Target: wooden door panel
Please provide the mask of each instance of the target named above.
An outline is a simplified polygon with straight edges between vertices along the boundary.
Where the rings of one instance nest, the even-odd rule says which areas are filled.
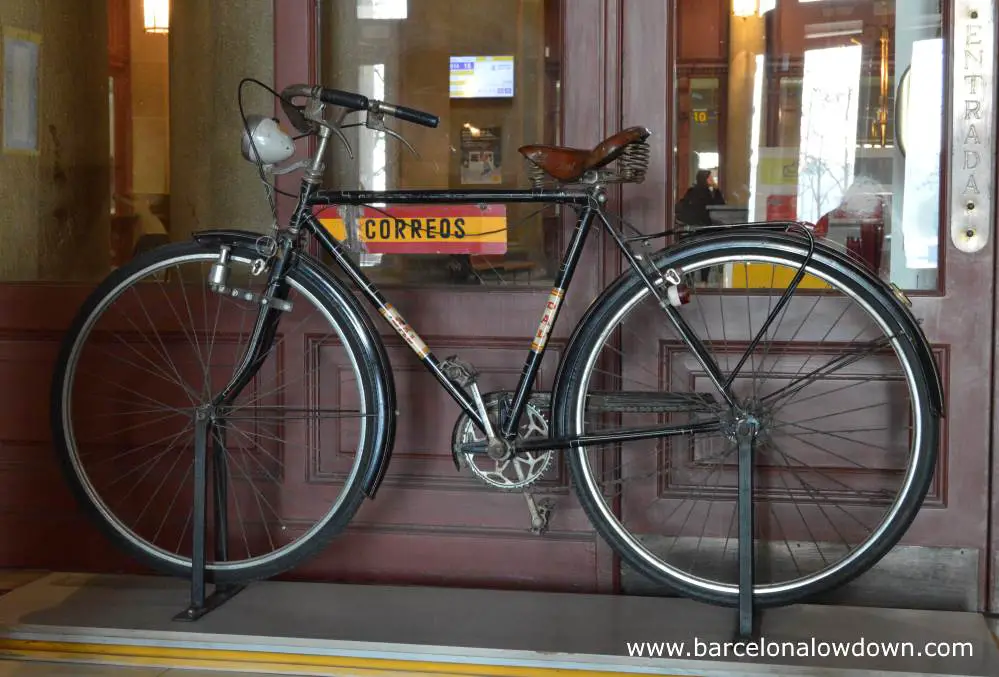
[[[163,295],[154,283],[141,290],[92,335],[95,339],[81,359],[74,415],[77,439],[98,492],[129,526],[166,544],[179,542],[189,536],[190,474],[190,422],[178,411],[189,406],[190,394],[177,381],[196,387],[203,380],[202,358],[208,359],[207,339],[214,337],[212,376],[217,385],[229,378],[233,364],[241,355],[250,321],[240,310],[217,313],[198,296]],[[226,445],[230,454],[230,516],[236,518],[229,540],[245,547],[297,537],[332,505],[354,460],[357,437],[356,419],[288,420],[279,424],[233,418]],[[428,529],[526,534],[529,518],[524,499],[519,495],[498,493],[453,466],[449,450],[455,405],[431,382],[420,364],[412,364],[396,369],[401,423],[389,475],[376,507],[365,512],[381,528],[422,531]],[[356,407],[356,377],[341,346],[329,343],[323,324],[299,303],[281,325],[274,354],[237,402],[263,407],[348,408]],[[588,522],[571,500],[564,461],[556,459],[549,474],[537,487],[545,494],[558,496],[560,504],[552,532],[594,548]],[[519,342],[492,340],[492,348],[468,346],[466,352],[483,371],[482,387],[487,391],[515,380],[520,370],[508,368],[524,355]],[[158,336],[138,331],[137,314],[149,318],[148,325],[162,330]],[[408,348],[399,343],[389,353],[399,363],[412,358]],[[551,540],[524,538],[536,549]],[[193,318],[195,326],[178,331],[178,323]],[[538,384],[547,385],[552,375],[543,369]],[[194,338],[207,340],[199,351],[191,349]]]
[[[460,529],[406,527],[397,529],[360,522],[348,533],[287,576],[296,579],[385,584],[424,585],[549,591],[592,592],[599,589],[597,583],[612,576],[612,571],[604,563],[608,556],[594,539],[557,534],[548,538],[540,538],[529,533],[484,527],[472,527]],[[420,503],[420,496],[403,496],[399,498],[415,504]],[[365,513],[385,499],[380,497],[364,508]],[[557,545],[553,545],[552,538],[558,538]]]
[[[879,523],[902,482],[909,448],[911,421],[908,390],[894,354],[881,351],[822,376],[778,411],[777,427],[764,441],[773,448],[760,452],[755,480],[759,499],[757,533],[771,563],[770,574],[788,573],[820,556],[813,542],[828,556],[862,540]],[[622,483],[621,514],[625,523],[680,564],[697,564],[699,572],[732,575],[737,537],[736,511],[738,464],[730,441],[717,437],[683,438],[664,443],[630,444],[621,464]],[[815,293],[793,298],[768,333],[773,340],[757,347],[734,384],[737,394],[766,397],[813,370],[821,370],[857,342],[867,342],[878,336],[865,313],[841,299]],[[637,307],[621,332],[622,388],[717,395],[716,389],[694,357],[666,323],[649,321],[656,308],[650,306],[647,314]],[[725,375],[739,362],[776,297],[745,297],[694,290],[692,301],[682,311],[692,329],[704,340]],[[925,504],[927,513],[940,506],[947,456],[943,451]],[[620,423],[627,428],[655,425],[655,416],[628,414]],[[681,424],[690,417],[675,413],[670,420]],[[766,376],[754,384],[752,373]],[[950,539],[935,540],[942,548]],[[639,580],[636,590],[647,587]]]
[[[410,348],[400,342],[388,351],[394,374],[398,403],[398,417],[397,442],[388,478],[399,479],[422,477],[445,486],[468,486],[474,479],[458,475],[451,456],[451,437],[459,411],[453,400],[414,356]],[[454,353],[475,366],[479,373],[478,387],[483,394],[495,391],[512,391],[522,370],[528,343],[526,337],[520,340],[483,337],[470,344],[462,339],[447,339],[423,336],[425,340],[439,351],[441,356]],[[554,366],[559,357],[558,345],[550,347],[552,360],[539,371],[535,388],[551,388]],[[344,441],[349,448],[353,439],[344,432]],[[344,427],[356,427],[356,423],[345,423]]]

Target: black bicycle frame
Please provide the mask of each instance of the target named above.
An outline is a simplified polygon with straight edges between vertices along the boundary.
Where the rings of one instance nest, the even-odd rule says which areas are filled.
[[[639,266],[627,246],[600,211],[605,198],[601,188],[550,191],[534,190],[487,190],[440,191],[432,190],[349,191],[313,190],[306,184],[302,192],[299,209],[293,219],[294,223],[311,234],[396,332],[412,349],[427,369],[474,423],[484,432],[486,428],[476,405],[457,383],[445,373],[439,359],[350,256],[344,244],[321,225],[313,210],[317,206],[361,206],[373,203],[389,205],[412,204],[457,204],[550,203],[574,206],[579,212],[575,229],[564,255],[514,393],[512,405],[497,434],[509,441],[514,440],[535,379],[546,349],[548,337],[556,322],[563,301],[568,291],[585,243],[596,217],[609,229],[633,266]],[[570,439],[546,440],[546,449],[567,449],[581,444],[612,443],[691,433],[689,424],[617,431],[604,435],[592,434]],[[710,373],[718,371],[700,341],[684,326],[681,331]],[[648,285],[654,284],[642,272]],[[674,312],[670,314],[675,321],[679,316]]]

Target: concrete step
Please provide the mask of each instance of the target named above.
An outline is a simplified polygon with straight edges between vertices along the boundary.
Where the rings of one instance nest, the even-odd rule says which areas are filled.
[[[222,606],[193,624],[172,620],[188,604],[185,581],[156,577],[53,573],[18,587],[0,598],[0,648],[7,657],[116,665],[242,670],[261,674],[360,675],[364,674],[545,675],[647,674],[715,677],[767,675],[822,676],[894,676],[954,675],[980,677],[999,675],[999,651],[981,614],[836,606],[804,605],[768,610],[761,617],[760,638],[742,646],[734,643],[735,611],[679,599],[417,587],[370,586],[268,581],[251,585]],[[651,650],[675,655],[647,656]]]

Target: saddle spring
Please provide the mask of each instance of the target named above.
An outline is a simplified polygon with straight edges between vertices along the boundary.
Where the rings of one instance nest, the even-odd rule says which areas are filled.
[[[537,165],[529,161],[526,161],[528,178],[533,188],[538,189],[543,189],[548,181],[549,181],[547,173]]]
[[[646,141],[629,143],[623,150],[617,161],[619,175],[622,181],[632,183],[640,183],[644,182],[650,159],[650,147]]]

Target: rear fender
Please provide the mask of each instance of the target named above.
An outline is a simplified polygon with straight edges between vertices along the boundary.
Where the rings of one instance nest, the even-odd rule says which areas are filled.
[[[847,252],[831,245],[826,240],[816,239],[815,244],[816,253],[821,253],[822,257],[830,260],[864,282],[869,286],[882,292],[891,302],[885,304],[886,311],[893,315],[905,331],[905,336],[914,346],[923,371],[932,380],[929,384],[931,410],[940,417],[945,417],[945,400],[941,377],[937,363],[933,358],[932,348],[918,320],[912,312],[909,301],[901,291],[875,274],[865,265],[859,262]],[[764,235],[766,239],[773,239],[789,246],[801,246],[803,238],[786,232],[753,232],[754,236]]]
[[[922,369],[929,379],[930,407],[935,414],[945,417],[944,394],[940,375],[929,341],[901,293],[846,253],[819,239],[815,239],[815,254],[834,266],[841,268],[874,290],[882,292],[889,301],[884,307],[904,329],[904,339],[914,345]],[[770,242],[775,246],[798,252],[806,243],[804,236],[787,233],[784,224],[748,224],[692,237],[653,255],[654,260],[659,263],[672,259],[685,250],[711,249],[719,244],[739,239]],[[557,369],[552,391],[557,397],[564,389],[563,383],[568,376],[565,370],[576,350],[580,348],[580,339],[583,329],[602,306],[627,287],[641,283],[634,270],[628,269],[606,288],[588,307],[569,340]]]

